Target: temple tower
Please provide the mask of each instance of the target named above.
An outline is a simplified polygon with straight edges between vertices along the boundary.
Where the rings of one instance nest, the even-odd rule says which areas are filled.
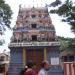
[[[11,51],[10,50],[11,56],[11,58],[9,70],[8,74],[13,75],[18,75],[19,71],[21,70],[28,60],[34,60],[32,61],[36,62],[37,66],[37,73],[40,68],[40,63],[44,60],[48,60],[51,66],[50,69],[49,74],[54,75],[54,74],[59,75],[63,74],[62,73],[61,70],[62,72],[59,60],[59,48],[60,44],[56,39],[55,29],[53,23],[52,25],[52,21],[48,12],[48,8],[46,7],[42,7],[34,8],[36,7],[28,8],[24,8],[20,7],[19,10],[17,19],[16,24],[13,29],[13,35],[11,39],[11,43],[10,43],[9,47]]]

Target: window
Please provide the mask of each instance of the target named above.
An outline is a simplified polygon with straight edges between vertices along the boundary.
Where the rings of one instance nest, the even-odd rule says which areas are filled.
[[[0,61],[4,61],[4,58],[6,57],[2,56],[0,57]]]
[[[70,62],[74,61],[74,56],[64,56],[64,61],[66,62]]]
[[[64,56],[64,62],[67,62],[68,61],[67,56]]]
[[[36,35],[32,35],[32,41],[37,41],[37,36]]]
[[[74,61],[74,56],[69,56],[69,61]]]
[[[32,15],[32,18],[35,18],[36,16],[37,15]]]
[[[32,28],[36,28],[36,24],[31,24],[32,26]]]

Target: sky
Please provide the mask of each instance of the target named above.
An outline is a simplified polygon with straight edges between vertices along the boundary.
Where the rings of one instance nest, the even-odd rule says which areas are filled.
[[[17,18],[19,9],[19,5],[21,4],[23,8],[24,7],[34,7],[32,6],[37,7],[44,7],[46,3],[47,4],[48,4],[56,0],[5,0],[6,3],[9,4],[9,7],[10,5],[11,9],[13,12],[11,24],[11,25],[13,28],[16,23]],[[68,23],[61,22],[60,18],[61,19],[61,17],[60,17],[56,14],[50,14],[50,16],[52,20],[52,22],[55,27],[56,31],[56,35],[58,36],[69,37],[74,38],[75,36],[71,31],[70,28],[71,28],[70,25],[66,24]],[[9,51],[8,46],[9,42],[10,44],[10,39],[12,35],[12,31],[11,31],[7,29],[8,30],[4,33],[6,34],[2,36],[2,39],[5,39],[5,44],[2,46],[0,46],[0,50],[2,50],[0,52],[4,50],[4,49],[8,49],[6,50]],[[63,0],[62,0],[63,2],[65,1]],[[50,8],[49,7],[49,9],[50,9]]]

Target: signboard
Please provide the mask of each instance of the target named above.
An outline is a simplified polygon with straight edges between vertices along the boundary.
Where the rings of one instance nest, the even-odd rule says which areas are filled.
[[[54,57],[52,58],[51,59],[51,65],[59,65],[59,57]]]
[[[20,47],[27,46],[25,47],[30,46],[59,46],[61,44],[58,42],[27,42],[23,43],[10,43],[9,47]]]

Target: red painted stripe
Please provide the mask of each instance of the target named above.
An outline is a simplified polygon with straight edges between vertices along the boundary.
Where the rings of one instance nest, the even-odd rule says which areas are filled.
[[[66,64],[64,64],[64,75],[67,75],[66,66]]]
[[[69,74],[72,75],[72,71],[71,62],[69,65]]]

